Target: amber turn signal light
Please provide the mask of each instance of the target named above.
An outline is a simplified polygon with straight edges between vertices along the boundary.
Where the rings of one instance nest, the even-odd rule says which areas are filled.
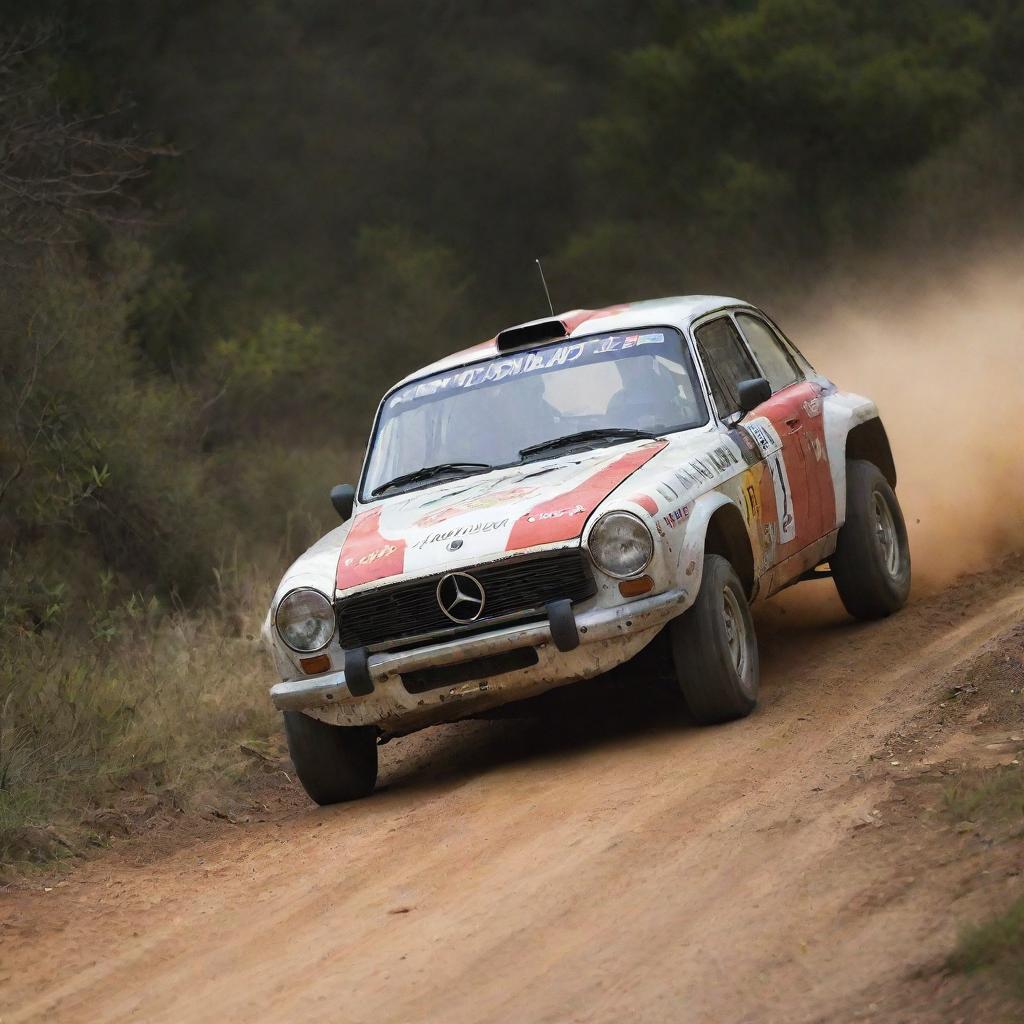
[[[321,654],[313,657],[303,658],[300,659],[300,664],[304,672],[308,674],[316,674],[328,670],[331,666],[331,662],[329,656],[325,654]]]
[[[625,580],[619,583],[619,588],[620,594],[624,597],[636,597],[649,592],[654,587],[654,581],[650,576],[645,575],[635,579]]]

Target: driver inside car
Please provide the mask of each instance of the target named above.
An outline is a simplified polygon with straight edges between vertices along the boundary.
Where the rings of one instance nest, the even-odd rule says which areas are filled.
[[[497,385],[498,389],[506,386],[513,401],[491,401],[486,416],[489,421],[487,429],[503,439],[503,444],[511,446],[515,451],[505,451],[505,461],[516,461],[520,449],[561,435],[566,432],[560,412],[547,400],[544,377],[540,374],[526,374]]]
[[[657,431],[676,426],[686,418],[684,404],[688,405],[677,377],[658,360],[643,358],[629,358],[618,360],[617,366],[623,385],[610,399],[607,409],[608,425]]]

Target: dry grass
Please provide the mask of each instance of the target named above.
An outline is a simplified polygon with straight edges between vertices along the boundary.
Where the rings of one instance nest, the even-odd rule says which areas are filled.
[[[945,808],[954,821],[979,820],[995,825],[1016,824],[1024,829],[1024,766],[1015,765],[964,773],[957,776],[944,793]]]
[[[1018,851],[1024,832],[1024,767],[1017,763],[983,768],[961,768],[950,778],[944,789],[942,810],[950,824],[966,822],[983,830],[987,844]],[[1019,896],[987,920],[963,928],[948,962],[949,969],[962,973],[988,975],[1007,985],[1024,1007],[1024,896]],[[977,692],[985,708],[977,729],[989,729],[995,726],[1010,735],[1019,734],[1024,726],[1024,708],[1021,697],[1024,674],[1024,625],[1018,623],[994,648],[977,660],[956,689],[947,695],[947,700],[959,699],[961,694]]]
[[[92,629],[9,634],[0,651],[0,862],[42,861],[102,839],[161,807],[188,810],[229,797],[261,765],[240,746],[259,750],[279,731],[278,719],[266,696],[271,674],[259,642],[257,613],[242,618],[232,609],[265,607],[264,594],[224,595],[221,608],[199,614],[167,613],[136,601],[106,614]]]
[[[950,964],[953,969],[969,973],[991,969],[1007,983],[1020,999],[1024,1001],[1024,895],[1015,901],[1007,911],[962,933]]]

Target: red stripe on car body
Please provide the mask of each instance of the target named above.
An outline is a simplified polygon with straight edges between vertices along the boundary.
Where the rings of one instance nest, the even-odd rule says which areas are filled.
[[[638,493],[631,496],[628,500],[640,506],[652,516],[657,515],[657,503],[647,494]]]
[[[379,527],[382,509],[378,508],[360,514],[355,520],[340,553],[336,577],[337,589],[345,589],[386,577],[401,574],[404,569],[406,543],[404,539],[389,540],[383,537]]]
[[[589,477],[573,489],[537,505],[518,519],[512,528],[506,550],[511,551],[575,538],[579,536],[588,517],[602,500],[624,480],[666,447],[668,441],[658,441],[625,454]]]

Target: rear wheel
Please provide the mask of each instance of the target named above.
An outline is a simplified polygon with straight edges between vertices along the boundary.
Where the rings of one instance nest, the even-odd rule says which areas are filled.
[[[847,499],[846,520],[838,535],[836,550],[829,564],[843,605],[853,617],[870,620],[887,616],[905,605],[911,585],[911,562],[906,529],[899,503],[892,488],[880,470],[871,463],[859,459],[847,462]]]
[[[284,725],[290,755],[300,782],[307,793],[317,804],[326,805],[360,798],[371,793],[375,785],[378,767],[376,731],[372,726],[344,727],[324,723],[298,711],[283,711]]]
[[[756,705],[759,685],[759,662],[756,636],[745,590],[730,563],[720,555],[708,554],[705,558],[701,585],[694,606],[668,626],[676,678],[692,716],[699,724],[713,724],[747,716]]]

